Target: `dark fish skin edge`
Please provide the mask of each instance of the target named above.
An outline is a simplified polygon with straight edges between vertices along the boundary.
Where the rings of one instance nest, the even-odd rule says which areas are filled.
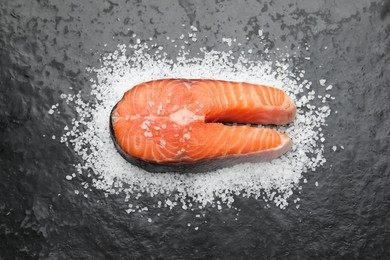
[[[172,172],[187,173],[202,173],[233,166],[237,164],[250,162],[251,163],[273,160],[281,155],[279,153],[278,156],[261,156],[257,153],[246,154],[242,155],[233,155],[215,158],[211,159],[207,159],[195,162],[165,163],[164,164],[149,162],[132,156],[128,154],[121,148],[116,139],[113,127],[112,120],[112,115],[117,105],[117,103],[113,108],[110,114],[110,120],[109,125],[110,131],[110,135],[113,141],[115,147],[123,158],[132,164],[141,168],[149,172],[158,173]],[[289,149],[288,147],[285,152]]]

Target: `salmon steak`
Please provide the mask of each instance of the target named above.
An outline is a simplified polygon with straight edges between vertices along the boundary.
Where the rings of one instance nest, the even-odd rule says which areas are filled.
[[[274,159],[288,151],[292,145],[292,141],[287,135],[272,129],[255,127],[248,125],[227,124],[225,123],[283,125],[293,121],[296,113],[296,106],[290,97],[282,90],[272,87],[254,84],[216,80],[163,79],[143,83],[134,87],[126,92],[123,97],[113,108],[110,117],[110,132],[116,148],[125,159],[135,165],[151,172],[205,172],[245,162],[257,162]]]

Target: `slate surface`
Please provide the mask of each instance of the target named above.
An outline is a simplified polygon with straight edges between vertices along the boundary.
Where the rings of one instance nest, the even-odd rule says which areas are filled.
[[[0,259],[269,259],[390,259],[390,172],[389,167],[390,105],[390,1],[369,1],[365,0],[329,1],[310,0],[294,1],[183,1],[127,1],[121,0],[93,1],[1,0],[0,8]],[[195,50],[202,46],[219,49],[222,37],[236,38],[243,44],[242,49],[254,49],[254,57],[262,48],[254,36],[261,28],[268,39],[267,46],[272,50],[285,47],[297,56],[292,65],[306,70],[306,78],[318,84],[318,80],[325,77],[334,87],[333,94],[338,98],[330,103],[331,109],[339,111],[328,119],[329,126],[325,131],[327,164],[315,172],[304,174],[308,180],[300,194],[296,193],[293,198],[300,197],[300,208],[288,207],[285,211],[275,208],[265,209],[262,201],[237,197],[234,204],[241,209],[238,216],[236,211],[227,209],[220,212],[211,207],[198,211],[207,215],[198,222],[199,230],[187,226],[188,221],[194,223],[194,212],[179,210],[159,210],[160,216],[150,223],[140,214],[129,215],[124,212],[123,198],[112,196],[105,198],[100,191],[92,191],[87,199],[74,194],[73,189],[81,188],[79,182],[69,182],[64,178],[71,164],[78,159],[71,149],[50,138],[42,138],[43,134],[54,133],[58,136],[76,114],[72,107],[62,106],[62,113],[54,118],[47,113],[53,103],[61,103],[60,93],[74,93],[82,88],[87,94],[89,86],[86,66],[99,66],[98,59],[106,52],[114,51],[119,43],[133,42],[132,33],[143,40],[151,37],[173,55],[178,51],[165,40],[166,36],[177,38],[188,31],[191,24],[197,26],[199,40],[189,47]],[[333,152],[331,146],[344,145],[346,150]],[[310,45],[309,50],[304,49],[306,42]],[[146,206],[152,199],[143,200]]]

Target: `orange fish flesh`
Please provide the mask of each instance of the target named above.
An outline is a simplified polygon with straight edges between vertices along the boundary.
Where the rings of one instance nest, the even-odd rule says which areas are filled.
[[[292,145],[291,139],[286,135],[273,129],[253,127],[246,125],[227,125],[222,123],[259,124],[268,124],[281,125],[291,123],[295,117],[296,107],[292,100],[284,91],[272,87],[254,84],[216,80],[163,79],[142,83],[127,91],[111,112],[110,123],[111,136],[117,149],[125,159],[138,166],[152,172],[203,172],[225,167],[244,162],[255,162],[273,159],[288,151]]]

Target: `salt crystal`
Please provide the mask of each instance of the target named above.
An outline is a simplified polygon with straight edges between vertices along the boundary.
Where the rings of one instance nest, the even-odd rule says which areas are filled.
[[[326,80],[324,79],[320,79],[319,81],[321,86],[325,86]]]
[[[315,184],[316,188],[318,186],[318,182],[316,180]]]
[[[335,152],[337,149],[337,147],[336,146],[332,146],[332,150]]]
[[[222,38],[222,42],[229,44],[227,45],[230,46],[232,45],[232,39],[228,38]]]
[[[68,175],[66,175],[66,179],[68,180],[72,180],[72,176]]]

